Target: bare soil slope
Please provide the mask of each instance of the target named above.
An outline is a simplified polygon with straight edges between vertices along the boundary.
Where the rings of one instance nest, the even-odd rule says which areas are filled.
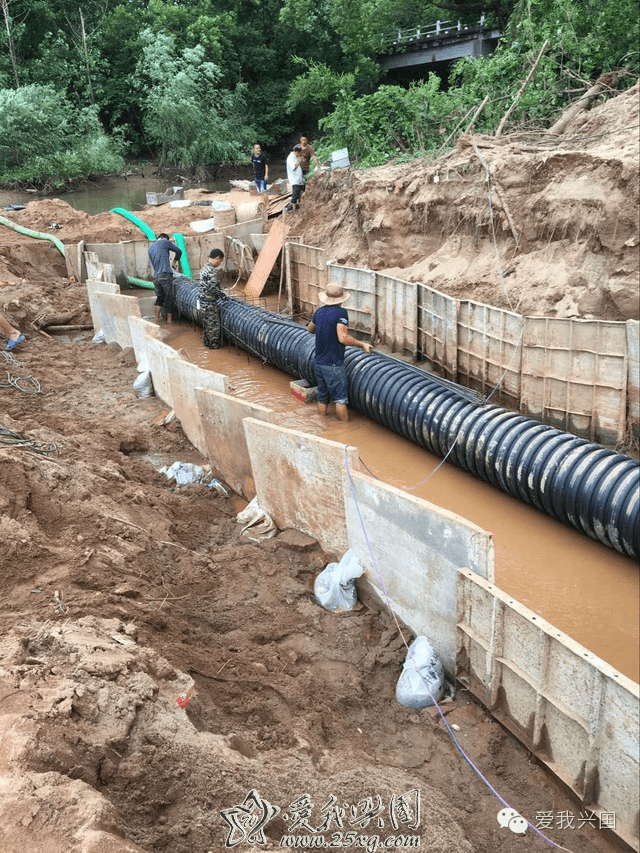
[[[0,227],[0,309],[28,335],[12,361],[0,358],[0,425],[34,444],[30,448],[0,441],[0,849],[4,853],[202,853],[223,850],[228,829],[219,812],[242,804],[252,788],[282,811],[265,825],[266,849],[275,849],[291,825],[289,804],[308,793],[314,829],[323,823],[322,806],[333,801],[346,810],[342,830],[334,820],[324,837],[348,830],[349,807],[380,795],[385,820],[354,828],[363,836],[409,833],[406,821],[395,832],[388,819],[391,799],[414,789],[421,790],[420,848],[435,853],[508,853],[516,848],[544,851],[549,845],[530,829],[520,838],[496,822],[501,805],[460,756],[436,712],[402,709],[393,695],[405,652],[390,618],[370,601],[346,617],[326,613],[313,601],[313,579],[327,561],[314,542],[288,531],[261,545],[243,539],[234,517],[241,505],[201,486],[177,487],[156,471],[159,463],[202,462],[176,423],[158,425],[167,411],[158,399],[138,400],[131,391],[136,372],[131,353],[91,342],[91,333],[55,339],[36,331],[52,324],[91,322],[83,285],[67,280],[62,257],[54,247]],[[580,135],[601,135],[611,149],[551,152],[515,150],[516,142],[475,141],[498,178],[524,249],[511,255],[513,235],[501,215],[497,243],[512,266],[521,311],[536,280],[538,311],[553,284],[581,275],[548,309],[598,296],[605,317],[627,316],[622,295],[637,271],[637,218],[633,221],[631,199],[638,187],[625,123],[632,124],[635,92],[615,99],[586,116]],[[414,164],[314,180],[294,225],[308,244],[329,246],[340,261],[390,270],[466,294],[502,305],[489,228],[485,176],[470,139],[461,141],[453,155],[438,165],[439,183],[427,180],[436,168]],[[505,800],[535,824],[539,812],[581,813],[526,752],[461,691],[444,709],[463,746]],[[26,227],[49,232],[67,242],[129,239],[136,231],[119,216],[79,214],[61,200],[39,200],[8,216]],[[576,853],[609,853],[618,847],[590,825],[558,830],[556,821],[546,834]],[[155,230],[178,230],[193,213],[165,208],[141,213]],[[6,373],[29,391],[37,379],[42,393],[28,394],[3,380]],[[175,700],[194,685],[191,701],[183,709]],[[606,264],[607,276],[589,278],[596,262]],[[532,278],[544,259],[553,276]]]
[[[434,163],[420,161],[357,172],[337,171],[315,179],[307,191],[304,206],[291,228],[308,245],[324,247],[337,262],[384,272],[405,280],[421,282],[458,298],[467,298],[527,315],[625,320],[638,317],[639,248],[638,219],[639,176],[639,85],[578,116],[562,136],[461,137],[454,151]]]

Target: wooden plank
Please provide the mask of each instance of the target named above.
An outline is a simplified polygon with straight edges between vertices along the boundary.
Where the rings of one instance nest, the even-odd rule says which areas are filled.
[[[244,291],[246,296],[255,297],[260,296],[273,267],[282,248],[284,233],[283,222],[279,219],[274,219],[273,223],[250,276]]]

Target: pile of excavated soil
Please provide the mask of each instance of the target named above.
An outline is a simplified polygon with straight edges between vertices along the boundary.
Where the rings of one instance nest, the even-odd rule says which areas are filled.
[[[463,135],[452,153],[432,163],[421,161],[357,172],[335,171],[312,180],[299,215],[292,217],[292,231],[307,245],[324,247],[335,262],[376,270],[405,280],[419,282],[457,298],[473,300],[527,315],[625,320],[639,317],[639,259],[638,208],[639,186],[639,85],[576,117],[562,136],[551,138],[545,135],[499,138]]]
[[[229,809],[243,832],[269,802],[281,810],[264,823],[265,849],[276,849],[307,796],[312,830],[326,822],[327,845],[355,828],[359,837],[420,834],[422,849],[436,853],[542,851],[549,847],[531,828],[520,838],[496,821],[502,805],[462,759],[435,710],[412,711],[397,704],[394,691],[406,651],[386,611],[370,600],[343,616],[322,611],[313,598],[313,581],[328,559],[314,542],[289,530],[262,544],[242,538],[235,516],[243,504],[201,486],[178,487],[157,470],[176,461],[203,463],[175,421],[161,426],[166,410],[157,398],[138,400],[131,387],[137,374],[131,353],[91,342],[91,333],[54,339],[37,330],[48,326],[91,322],[84,287],[68,279],[56,247],[1,227],[0,232],[0,308],[28,337],[2,369],[29,390],[28,375],[40,382],[41,394],[29,394],[0,380],[1,426],[33,444],[22,447],[0,440],[0,850],[7,853],[203,853],[223,850],[230,830],[220,812]],[[563,140],[545,154],[514,141],[475,140],[499,185],[498,243],[511,298],[524,310],[535,294],[535,311],[570,312],[569,302],[591,316],[627,317],[623,296],[637,270],[637,221],[632,215],[638,172],[626,126],[637,120],[637,91],[613,99],[584,117],[578,132],[584,147],[572,149]],[[468,138],[436,169],[420,163],[313,180],[293,226],[307,244],[324,246],[342,262],[385,270],[473,298],[504,305],[492,247],[484,170]],[[504,799],[534,824],[542,812],[555,815],[547,836],[575,853],[609,853],[619,848],[592,825],[529,754],[461,690],[443,708],[469,755]],[[7,215],[22,225],[54,234],[69,243],[136,239],[140,232],[114,213],[89,217],[59,200],[40,200]],[[140,213],[155,230],[178,231],[195,213],[166,207]],[[421,817],[397,810],[401,795],[420,790]],[[522,244],[515,253],[505,204]],[[184,708],[175,700],[194,688]]]

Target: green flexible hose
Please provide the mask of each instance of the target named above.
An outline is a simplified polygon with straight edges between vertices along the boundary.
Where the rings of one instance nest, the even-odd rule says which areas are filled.
[[[109,212],[119,214],[130,221],[142,230],[145,235],[152,241],[156,239],[155,235],[151,228],[145,223],[132,213],[122,208],[117,207],[110,210]]]
[[[39,232],[20,226],[8,219],[0,215],[0,223],[3,224],[21,234],[39,239],[44,239],[53,243],[63,256],[65,256],[65,247],[63,243],[55,237],[45,233]]]
[[[182,233],[174,233],[173,237],[176,245],[182,250],[182,254],[180,262],[184,275],[190,278],[193,278],[188,258],[186,245]]]
[[[151,282],[137,278],[129,276],[127,276],[127,283],[140,287],[148,289],[154,289],[154,284]]]

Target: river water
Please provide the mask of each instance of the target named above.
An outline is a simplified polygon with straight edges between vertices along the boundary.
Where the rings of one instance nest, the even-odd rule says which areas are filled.
[[[200,182],[191,182],[178,174],[169,178],[159,177],[153,173],[153,167],[138,170],[132,176],[113,176],[101,178],[68,192],[50,193],[45,197],[58,197],[76,209],[92,214],[96,214],[108,211],[115,207],[122,207],[133,212],[142,208],[146,203],[146,192],[163,192],[171,185],[182,186],[186,189],[205,188],[212,192],[228,192],[231,188],[229,179],[244,180],[252,180],[254,170],[249,166],[238,166],[229,171],[225,176]],[[0,216],[3,207],[15,204],[26,204],[44,197],[36,193],[0,190]],[[272,161],[270,172],[270,180],[286,177],[286,165],[279,161]]]
[[[227,347],[212,351],[203,346],[201,331],[182,324],[168,328],[166,342],[177,349],[184,348],[194,364],[230,376],[233,395],[286,414],[285,426],[357,447],[362,461],[371,474],[389,484],[456,513],[493,534],[496,560],[495,584],[633,680],[638,681],[639,638],[638,621],[638,566],[634,561],[518,501],[449,463],[442,464],[439,458],[355,411],[348,423],[318,417],[314,406],[305,405],[291,396],[289,384],[292,377],[242,351]]]

